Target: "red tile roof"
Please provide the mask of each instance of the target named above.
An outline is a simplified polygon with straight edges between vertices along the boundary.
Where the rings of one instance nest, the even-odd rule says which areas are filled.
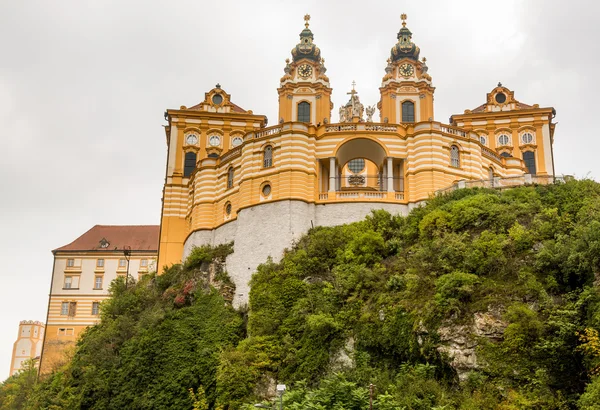
[[[74,241],[69,244],[53,250],[53,252],[62,251],[115,251],[123,250],[125,246],[129,246],[132,251],[157,251],[159,240],[159,225],[96,225],[89,230]],[[101,241],[104,240],[109,243],[107,247],[101,247]]]
[[[472,113],[478,113],[485,112],[486,110],[487,103],[485,103],[471,110]],[[517,109],[526,109],[533,108],[533,106],[524,103],[518,102],[516,104]]]

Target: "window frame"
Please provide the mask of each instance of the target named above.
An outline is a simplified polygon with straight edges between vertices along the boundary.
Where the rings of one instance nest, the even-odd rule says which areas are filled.
[[[96,267],[99,268],[104,268],[105,266],[105,259],[103,258],[100,258],[96,259]]]
[[[264,147],[263,152],[263,168],[269,168],[273,167],[273,149],[272,145],[268,145]]]
[[[536,175],[537,173],[537,165],[535,151],[524,151],[522,155],[523,157],[523,161],[525,164],[526,169],[528,174],[532,175]],[[527,164],[532,162],[533,166],[533,172],[531,172],[531,167]],[[531,158],[530,159],[526,159],[526,153],[529,157],[529,154],[531,154]]]
[[[92,304],[91,312],[92,316],[98,316],[99,314],[99,306],[100,302],[96,301],[93,301]]]
[[[233,167],[229,167],[228,171],[227,172],[227,189],[229,189],[233,188],[235,172]]]
[[[68,268],[72,268],[75,267],[75,262],[74,258],[68,258],[67,261],[66,267]]]
[[[73,280],[73,276],[69,275],[64,276],[63,289],[71,289],[72,287]]]
[[[196,152],[192,151],[186,151],[184,157],[184,163],[183,176],[187,178],[188,178],[193,174],[197,164],[197,156]],[[193,168],[191,163],[192,162],[193,159]]]
[[[103,277],[99,275],[96,275],[94,278],[94,285],[93,289],[95,290],[102,289],[103,285]],[[100,281],[100,285],[98,288],[98,281]]]
[[[311,103],[307,101],[300,101],[297,105],[297,121],[299,122],[310,123],[311,121]],[[301,107],[304,112],[301,113]]]
[[[61,311],[60,315],[63,316],[68,316],[69,310],[69,302],[64,301],[62,302],[61,303]]]
[[[450,166],[456,168],[460,168],[460,150],[458,146],[454,144],[450,147]]]
[[[506,133],[499,133],[497,139],[499,147],[500,146],[509,146],[510,144],[511,139],[509,135]],[[506,141],[504,144],[502,141],[502,137],[506,137]]]
[[[412,123],[416,122],[415,107],[415,102],[411,100],[406,100],[401,103],[401,113],[402,123]],[[411,107],[412,111],[412,113],[408,112],[405,113],[405,107]],[[412,121],[411,119],[412,116]]]

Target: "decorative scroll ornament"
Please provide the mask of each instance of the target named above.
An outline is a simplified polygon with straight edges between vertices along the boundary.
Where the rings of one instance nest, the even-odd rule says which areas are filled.
[[[350,175],[348,178],[348,182],[350,185],[357,186],[364,185],[365,183],[365,177],[362,175]]]

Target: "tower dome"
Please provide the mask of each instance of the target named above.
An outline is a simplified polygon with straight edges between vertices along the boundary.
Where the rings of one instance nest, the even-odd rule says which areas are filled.
[[[305,58],[318,62],[320,61],[320,50],[313,42],[314,37],[312,31],[308,28],[309,26],[310,15],[306,14],[304,18],[305,20],[305,27],[300,34],[300,42],[291,51],[293,60],[294,62],[299,60]]]
[[[406,58],[413,59],[411,60],[418,61],[419,59],[420,49],[412,41],[412,33],[406,26],[406,21],[407,17],[406,13],[401,15],[402,23],[402,27],[398,33],[397,37],[398,41],[396,45],[391,49],[391,58],[393,62]]]

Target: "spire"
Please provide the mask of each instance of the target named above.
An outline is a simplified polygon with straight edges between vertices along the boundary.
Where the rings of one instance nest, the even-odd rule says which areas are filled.
[[[305,58],[312,60],[319,63],[321,59],[320,54],[320,50],[313,42],[314,36],[312,32],[309,28],[310,15],[306,14],[304,17],[305,23],[305,27],[300,34],[300,41],[292,51],[292,57],[294,62],[299,60]]]
[[[398,33],[397,37],[398,41],[396,45],[391,49],[391,57],[394,62],[399,60],[403,58],[408,58],[417,61],[419,60],[419,56],[420,50],[412,41],[412,33],[406,26],[407,15],[404,13],[400,15],[402,22],[402,27]]]

